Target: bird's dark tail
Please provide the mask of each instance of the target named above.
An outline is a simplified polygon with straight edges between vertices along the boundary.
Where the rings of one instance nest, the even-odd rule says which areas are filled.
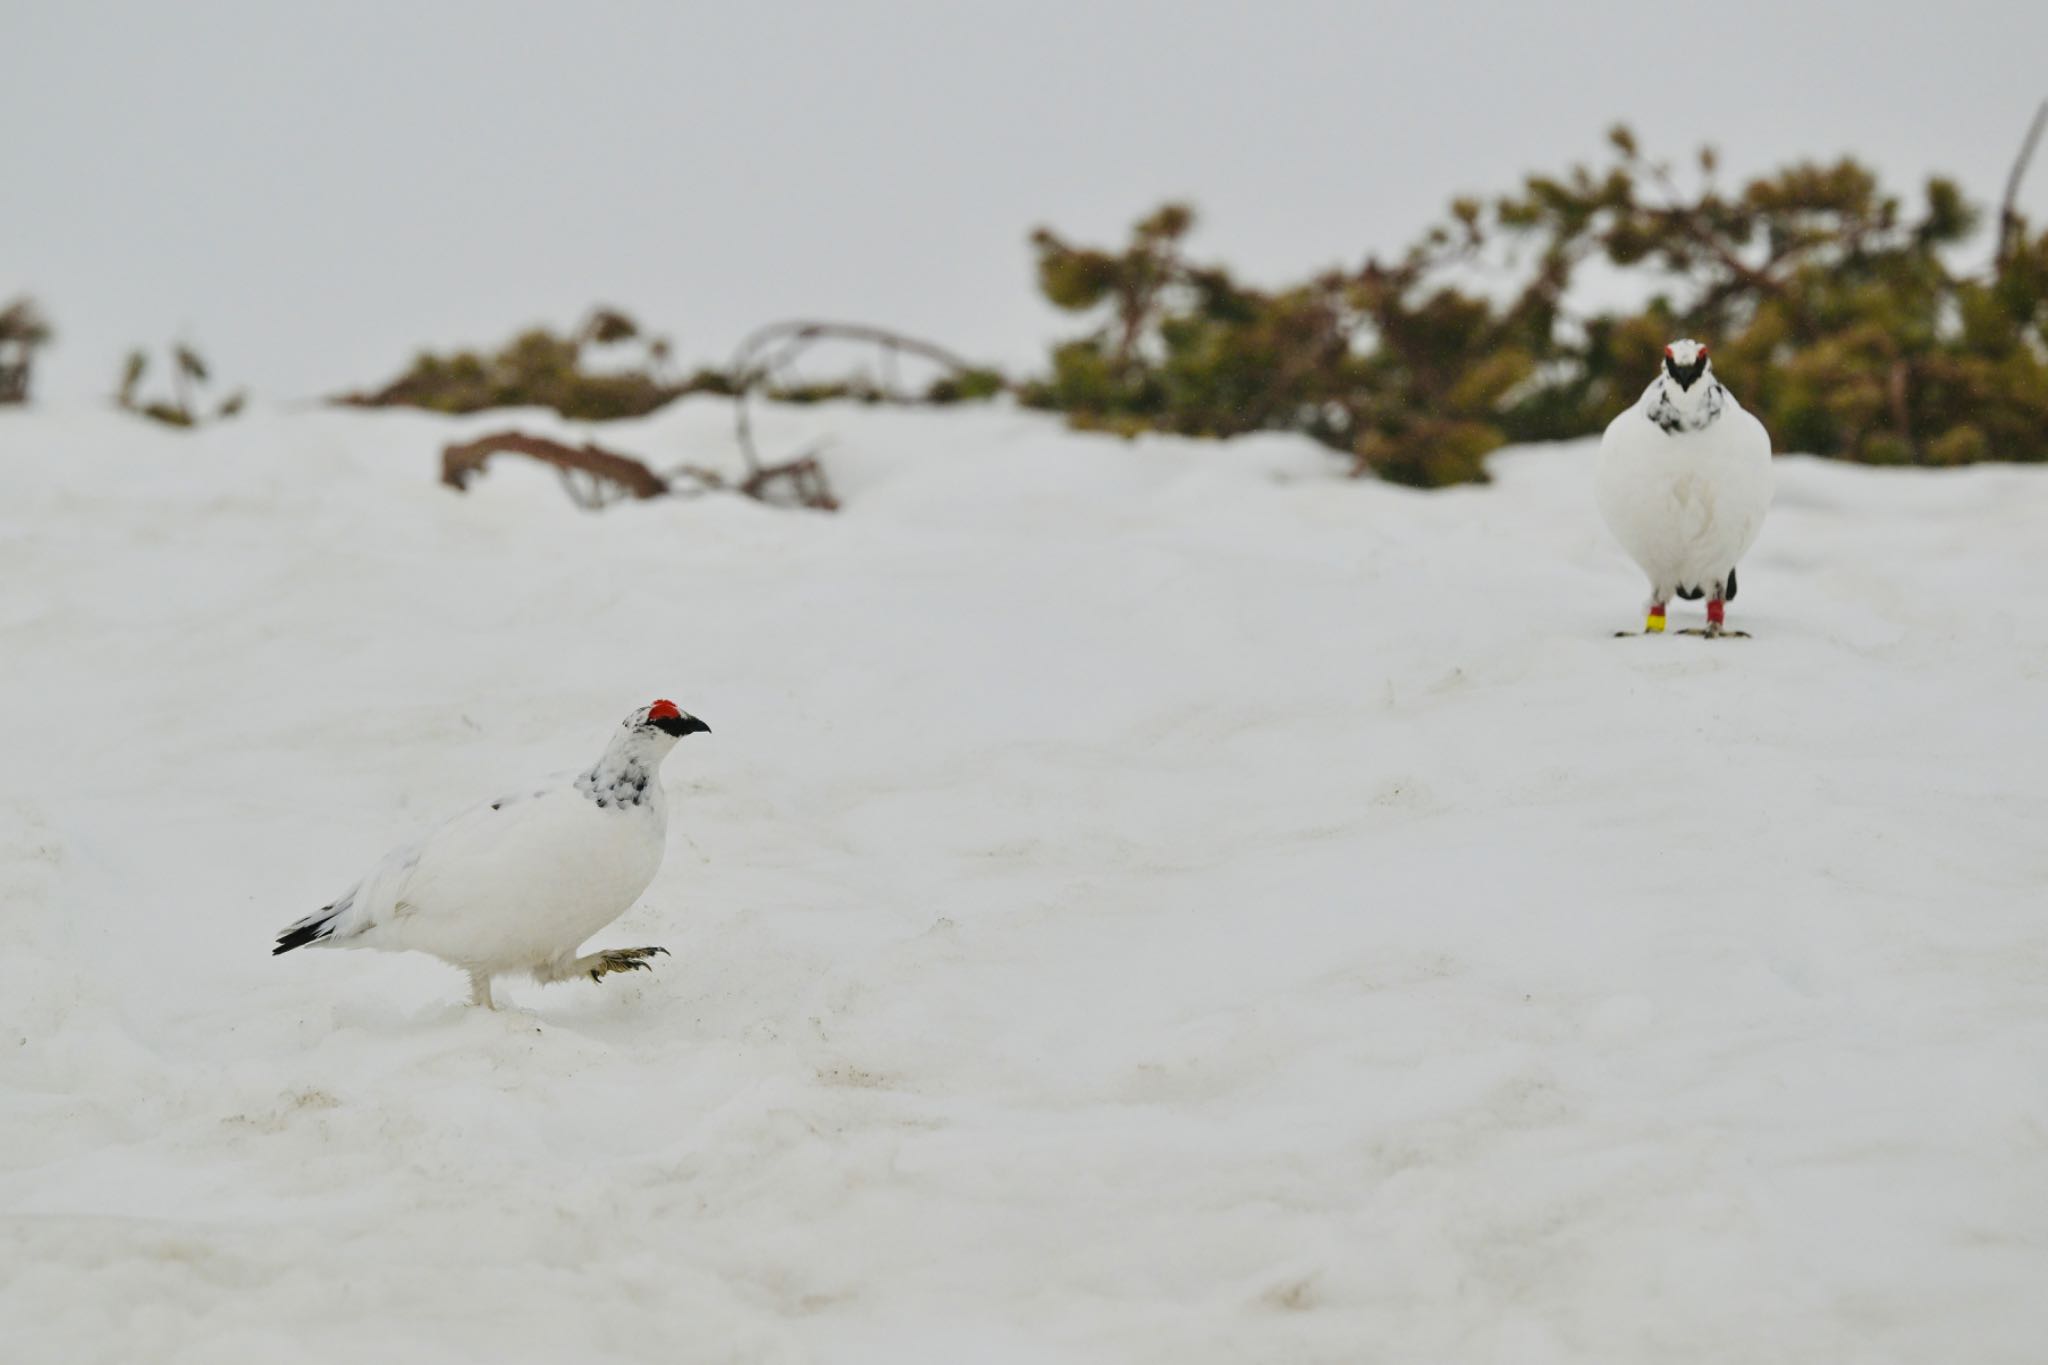
[[[272,950],[274,956],[324,940],[333,934],[335,921],[341,912],[336,905],[328,905],[318,912],[292,924],[278,938]]]
[[[1706,587],[1696,586],[1682,586],[1677,589],[1677,594],[1682,600],[1695,601],[1706,596]],[[1724,601],[1731,601],[1735,598],[1737,590],[1737,582],[1735,569],[1731,567],[1725,585]]]

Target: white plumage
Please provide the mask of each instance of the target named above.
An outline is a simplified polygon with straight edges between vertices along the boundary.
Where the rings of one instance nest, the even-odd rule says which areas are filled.
[[[1672,595],[1708,598],[1708,636],[1721,635],[1722,603],[1735,595],[1737,565],[1760,531],[1773,494],[1771,443],[1765,428],[1715,379],[1705,345],[1683,339],[1667,346],[1662,370],[1637,403],[1614,419],[1602,438],[1596,478],[1598,504],[1609,529],[1650,580],[1647,631],[1662,631],[1665,605]]]
[[[610,950],[578,957],[581,942],[621,916],[650,884],[662,861],[666,835],[666,803],[659,779],[660,765],[679,737],[710,728],[663,699],[630,715],[596,764],[578,773],[553,776],[459,814],[418,842],[391,851],[357,884],[320,911],[289,926],[279,938],[273,954],[304,946],[354,947],[428,952],[469,972],[474,1003],[494,1008],[491,979],[518,971],[548,982],[638,968],[662,948]]]

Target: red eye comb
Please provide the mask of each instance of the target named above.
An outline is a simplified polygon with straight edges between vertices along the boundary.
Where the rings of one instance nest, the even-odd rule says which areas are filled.
[[[1664,349],[1664,355],[1668,358],[1673,358],[1672,348],[1668,345]]]
[[[653,721],[678,718],[681,713],[674,702],[664,699],[655,701],[650,707],[648,713],[648,720]]]

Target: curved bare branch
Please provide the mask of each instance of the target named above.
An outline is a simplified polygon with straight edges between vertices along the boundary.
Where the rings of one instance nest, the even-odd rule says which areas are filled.
[[[914,355],[953,375],[992,373],[940,345],[873,325],[815,320],[789,320],[763,326],[745,338],[735,352],[730,375],[735,389],[735,434],[752,481],[773,469],[788,471],[805,464],[817,469],[814,454],[807,453],[773,467],[762,459],[754,440],[751,413],[751,396],[807,347],[820,342],[841,341],[878,346],[888,358],[900,354]],[[800,488],[808,487],[807,478],[788,475]],[[1006,378],[998,380],[1006,391],[1014,388]]]

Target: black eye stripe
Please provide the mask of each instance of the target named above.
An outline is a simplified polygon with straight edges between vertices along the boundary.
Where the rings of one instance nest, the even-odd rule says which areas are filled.
[[[1664,362],[1664,367],[1667,373],[1683,387],[1689,388],[1703,376],[1708,360],[1706,353],[1702,350],[1690,364],[1681,365],[1673,357],[1666,355]]]

